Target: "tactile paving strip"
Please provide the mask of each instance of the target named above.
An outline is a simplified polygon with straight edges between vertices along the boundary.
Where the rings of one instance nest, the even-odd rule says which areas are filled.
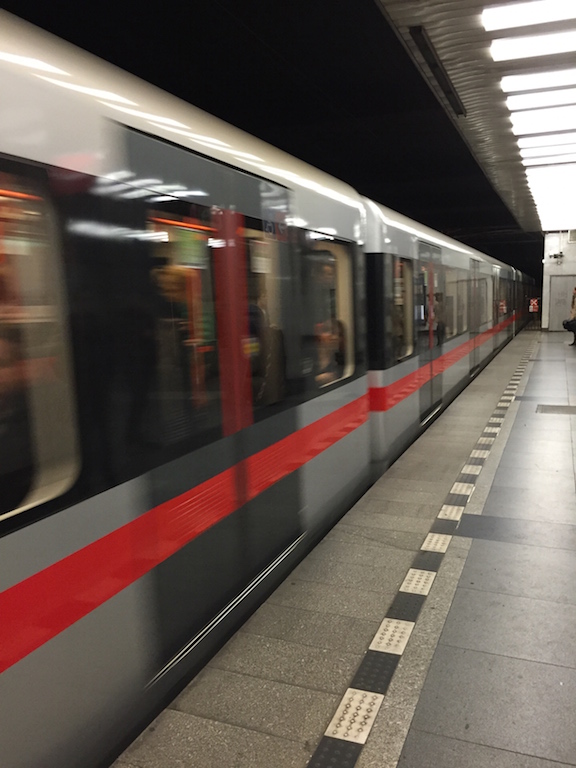
[[[384,695],[387,691],[401,656],[397,654],[392,654],[368,650],[355,674],[351,684],[353,688],[380,694]]]
[[[433,533],[429,533],[426,538],[421,548],[423,550],[435,552],[445,553],[452,538],[451,535]]]
[[[308,768],[353,768],[357,761],[362,749],[362,744],[351,742],[345,742],[340,739],[336,739],[327,737],[323,737],[319,745],[308,764]]]
[[[414,622],[405,621],[392,618],[385,618],[369,647],[370,650],[390,653],[400,655],[402,654],[406,646],[411,633],[414,627]]]
[[[490,456],[490,449],[500,431],[506,413],[515,397],[516,389],[536,344],[534,344],[524,355],[511,380],[460,473],[413,562],[414,567],[410,568],[352,681],[319,745],[308,764],[308,768],[353,768],[368,737],[373,723],[414,627],[421,609],[432,586],[443,557],[458,526],[485,461]]]
[[[438,513],[438,518],[442,519],[451,520],[459,520],[461,517],[465,508],[464,506],[459,506],[444,504],[441,509],[439,515]]]
[[[383,695],[353,688],[348,688],[335,714],[326,731],[325,736],[359,744],[364,744],[367,739],[370,729],[383,701]]]
[[[411,568],[410,568],[402,584],[399,589],[399,591],[423,595],[428,595],[436,575],[435,572]]]

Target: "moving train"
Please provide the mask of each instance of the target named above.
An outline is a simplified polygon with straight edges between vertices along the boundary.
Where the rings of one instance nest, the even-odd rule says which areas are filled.
[[[0,718],[1,768],[89,768],[108,765],[378,476],[523,325],[533,285],[522,273],[363,197],[349,186],[4,13],[0,17]]]

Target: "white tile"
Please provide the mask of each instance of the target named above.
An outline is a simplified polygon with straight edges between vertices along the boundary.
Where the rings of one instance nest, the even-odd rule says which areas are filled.
[[[485,445],[492,445],[496,439],[492,437],[480,437],[477,442],[478,444]]]
[[[444,504],[441,509],[437,517],[440,519],[460,520],[465,508],[464,506],[448,505]]]
[[[446,552],[452,538],[452,535],[433,533],[429,533],[422,545],[421,550],[435,552],[444,553]]]
[[[399,591],[415,594],[428,595],[436,575],[436,572],[410,568],[404,581],[400,587]]]
[[[470,496],[473,492],[475,487],[474,484],[468,483],[457,482],[453,484],[453,485],[449,493],[466,495]]]
[[[489,419],[489,423],[498,424],[499,424],[503,423],[504,419],[504,417],[494,417],[494,416]]]
[[[384,695],[348,688],[337,710],[324,735],[330,737],[361,744],[365,744],[376,716],[384,699]]]
[[[465,464],[461,471],[462,474],[466,474],[479,475],[482,470],[482,466],[478,465]]]
[[[416,623],[390,618],[385,618],[369,647],[370,650],[401,655],[404,651],[412,631]]]
[[[493,434],[497,434],[499,433],[501,428],[499,427],[490,427],[488,426],[484,428],[484,432],[487,433]]]
[[[490,454],[491,453],[487,450],[482,450],[476,449],[471,452],[471,458],[487,458]]]
[[[498,408],[506,408],[510,406],[510,402],[506,402],[500,401],[497,405]]]

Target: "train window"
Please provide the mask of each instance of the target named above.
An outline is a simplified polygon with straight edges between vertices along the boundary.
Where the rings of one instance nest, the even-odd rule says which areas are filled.
[[[468,296],[469,274],[467,270],[459,269],[457,271],[456,312],[456,319],[457,333],[459,334],[468,330]]]
[[[64,493],[74,482],[78,473],[78,451],[65,305],[59,250],[51,206],[40,183],[18,173],[0,172],[0,519],[28,509]]]
[[[393,354],[396,361],[400,361],[410,356],[414,349],[414,307],[413,284],[413,266],[411,261],[395,256],[393,264],[394,284],[394,294],[392,312],[392,332]]]
[[[280,244],[272,234],[267,232],[260,221],[247,218],[244,233],[247,258],[247,283],[253,407],[257,409],[278,403],[285,398],[286,358],[283,323],[282,288],[282,276],[280,260]]]
[[[148,226],[153,242],[154,265],[152,278],[157,288],[161,306],[156,331],[158,371],[158,398],[163,444],[170,445],[220,426],[220,390],[212,265],[209,243],[212,232],[209,209],[193,205],[185,217],[164,211],[149,211]]]
[[[446,299],[445,303],[446,315],[446,338],[451,338],[467,330],[467,274],[464,270],[458,269],[446,269]]]
[[[309,325],[306,335],[312,338],[312,365],[316,386],[323,387],[352,375],[354,371],[354,323],[352,256],[348,246],[318,233],[308,234],[304,256],[305,269],[304,282],[304,306]]]
[[[481,325],[489,322],[489,306],[491,306],[491,302],[489,294],[489,283],[491,288],[491,282],[485,277],[479,277],[477,284],[477,297],[479,313],[479,321]]]

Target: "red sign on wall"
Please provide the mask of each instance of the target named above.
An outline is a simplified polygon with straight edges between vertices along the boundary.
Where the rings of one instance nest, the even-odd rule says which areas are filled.
[[[532,298],[530,299],[529,308],[529,312],[538,312],[539,310],[539,299],[537,298]]]

